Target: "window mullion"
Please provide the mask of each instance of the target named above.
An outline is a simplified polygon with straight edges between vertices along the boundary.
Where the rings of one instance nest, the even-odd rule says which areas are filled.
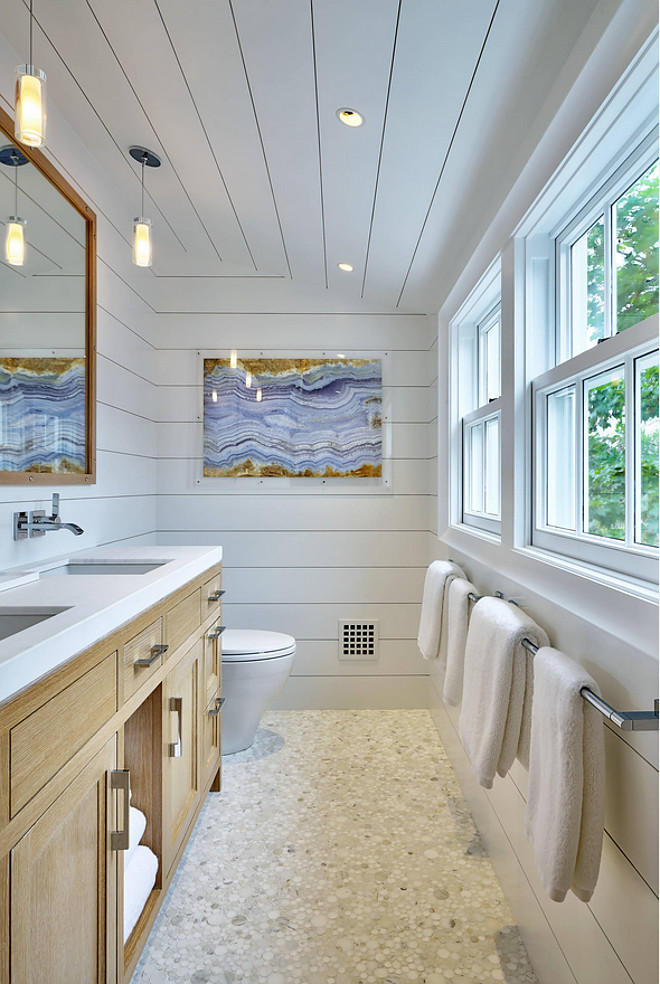
[[[576,411],[575,415],[576,437],[575,449],[576,459],[575,477],[576,503],[576,535],[582,535],[585,531],[585,482],[584,478],[588,464],[588,442],[585,431],[587,417],[584,413],[585,391],[585,379],[580,376],[575,379],[576,395]]]
[[[604,220],[604,286],[605,300],[604,323],[605,338],[611,337],[615,332],[615,324],[613,303],[614,295],[614,282],[615,278],[613,246],[614,239],[613,232],[613,224],[614,218],[612,206],[607,204],[603,208]]]
[[[635,486],[635,397],[634,360],[632,355],[627,355],[625,362],[624,371],[625,391],[624,410],[625,416],[624,420],[625,474],[626,505],[625,516],[625,542],[627,546],[633,546],[635,542],[636,502]]]

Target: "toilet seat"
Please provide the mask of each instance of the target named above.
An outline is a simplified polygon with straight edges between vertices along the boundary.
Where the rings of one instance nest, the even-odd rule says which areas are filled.
[[[259,630],[227,629],[221,637],[222,647],[222,662],[241,662],[266,660],[289,655],[295,653],[296,647],[295,639],[291,636],[283,633]]]

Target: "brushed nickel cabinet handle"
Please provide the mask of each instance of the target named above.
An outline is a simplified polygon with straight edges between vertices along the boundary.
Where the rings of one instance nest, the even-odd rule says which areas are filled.
[[[226,590],[217,590],[208,596],[208,602],[211,603],[219,600],[224,594]]]
[[[183,699],[179,697],[171,697],[169,703],[169,708],[171,712],[177,712],[177,740],[169,743],[169,757],[182,757],[182,713]]]
[[[219,714],[224,703],[226,699],[224,696],[220,698],[216,698],[216,706],[208,710],[208,715],[212,717],[217,717]]]
[[[169,645],[156,645],[150,648],[150,656],[146,657],[141,657],[134,662],[134,666],[145,667],[149,667],[153,665],[155,661],[169,649]]]
[[[116,851],[124,851],[128,849],[129,845],[129,817],[130,795],[130,774],[129,770],[113,770],[111,773],[111,790],[121,790],[123,793],[123,830],[111,831],[111,850]]]
[[[219,638],[225,630],[227,626],[221,625],[216,627],[212,630],[208,632],[208,638],[214,640]]]

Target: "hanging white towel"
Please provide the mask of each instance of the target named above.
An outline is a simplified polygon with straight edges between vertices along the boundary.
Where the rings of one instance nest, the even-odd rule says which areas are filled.
[[[457,577],[465,578],[465,574],[459,566],[450,561],[434,561],[428,568],[425,579],[421,612],[417,643],[422,655],[427,659],[436,659],[439,653],[442,619],[443,596],[448,579]]]
[[[501,599],[485,597],[475,604],[470,619],[465,650],[463,696],[459,728],[460,736],[481,786],[491,788],[495,774],[506,775],[516,756],[521,738],[521,727],[526,690],[528,653],[521,644],[525,637],[538,646],[548,645],[547,634],[520,609]]]
[[[563,901],[569,888],[585,903],[592,897],[598,876],[603,838],[605,771],[603,722],[600,712],[581,697],[580,690],[585,686],[599,694],[595,681],[578,663],[553,648],[541,648],[534,658],[534,691],[526,827],[544,887],[552,900]]]
[[[446,607],[448,611],[446,634],[447,639],[446,666],[443,694],[445,702],[456,707],[461,701],[463,686],[464,660],[471,601],[467,598],[469,594],[478,595],[476,588],[468,580],[454,578],[445,591]]]
[[[145,845],[139,845],[134,852],[129,865],[124,870],[124,942],[126,942],[136,924],[154,886],[158,868],[158,860],[155,854]]]
[[[139,844],[145,831],[147,822],[146,817],[141,811],[130,805],[129,812],[129,848],[123,853],[124,865],[124,870],[127,867],[135,850]]]

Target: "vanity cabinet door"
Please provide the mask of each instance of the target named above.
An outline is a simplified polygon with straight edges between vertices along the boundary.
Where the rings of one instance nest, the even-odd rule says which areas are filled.
[[[201,638],[165,679],[163,689],[163,859],[164,872],[168,873],[183,841],[199,800],[200,791],[199,754],[200,681],[204,644]]]
[[[12,849],[10,856],[10,982],[14,984],[112,984],[117,980],[116,951],[116,903],[117,853],[111,851],[111,831],[114,825],[109,775],[116,763],[116,737],[113,737]]]

